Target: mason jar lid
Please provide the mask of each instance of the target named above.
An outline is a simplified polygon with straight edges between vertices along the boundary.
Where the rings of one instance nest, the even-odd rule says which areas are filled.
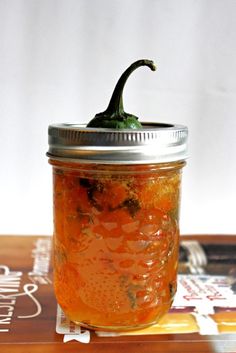
[[[178,161],[186,159],[187,155],[187,142],[188,130],[186,126],[160,123],[146,123],[142,122],[143,129],[123,129],[97,128],[89,128],[85,125],[75,124],[56,124],[50,125],[48,130],[49,148],[47,156],[53,159],[60,160],[66,160],[76,162],[108,164],[136,164],[161,163]]]

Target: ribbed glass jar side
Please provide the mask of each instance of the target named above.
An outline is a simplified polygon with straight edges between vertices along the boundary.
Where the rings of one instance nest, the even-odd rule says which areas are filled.
[[[179,232],[179,214],[181,179],[182,168],[185,161],[146,165],[118,165],[73,163],[49,159],[53,169],[54,209],[54,286],[58,302],[66,314],[73,321],[88,328],[107,330],[130,330],[144,327],[156,323],[163,314],[170,308],[176,289],[176,281],[178,258]]]

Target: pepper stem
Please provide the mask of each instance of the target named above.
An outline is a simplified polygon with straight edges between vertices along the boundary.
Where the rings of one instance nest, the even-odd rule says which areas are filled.
[[[123,102],[123,92],[124,86],[128,78],[132,72],[136,69],[141,66],[147,66],[153,71],[157,70],[153,62],[153,61],[143,59],[135,62],[129,66],[126,70],[121,76],[116,85],[107,108],[104,112],[96,114],[94,118],[87,124],[87,128],[88,127],[113,128],[118,129],[128,128],[133,129],[142,128],[142,124],[139,122],[137,117],[124,111]]]
[[[123,100],[123,90],[126,82],[131,73],[139,67],[144,66],[148,66],[152,71],[156,71],[156,67],[153,61],[143,59],[135,62],[129,66],[121,76],[116,85],[111,98],[108,106],[105,112],[104,113],[111,115],[121,115],[124,113]]]

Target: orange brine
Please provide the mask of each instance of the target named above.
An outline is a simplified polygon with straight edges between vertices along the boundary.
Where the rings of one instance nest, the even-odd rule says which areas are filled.
[[[179,236],[178,218],[180,194],[181,170],[185,162],[139,165],[115,165],[69,163],[49,160],[53,166],[54,184],[54,284],[57,300],[66,315],[73,321],[84,326],[109,330],[120,330],[140,328],[156,323],[160,317],[166,313],[171,306],[176,289]]]

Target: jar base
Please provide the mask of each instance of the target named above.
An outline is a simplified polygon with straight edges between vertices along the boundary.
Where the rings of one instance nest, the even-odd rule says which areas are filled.
[[[142,330],[149,327],[154,325],[158,323],[160,319],[165,315],[163,314],[154,321],[150,323],[133,325],[127,326],[119,326],[117,325],[113,326],[91,325],[86,323],[73,320],[72,321],[77,325],[83,328],[84,328],[95,331],[112,332],[126,332],[133,331]]]

